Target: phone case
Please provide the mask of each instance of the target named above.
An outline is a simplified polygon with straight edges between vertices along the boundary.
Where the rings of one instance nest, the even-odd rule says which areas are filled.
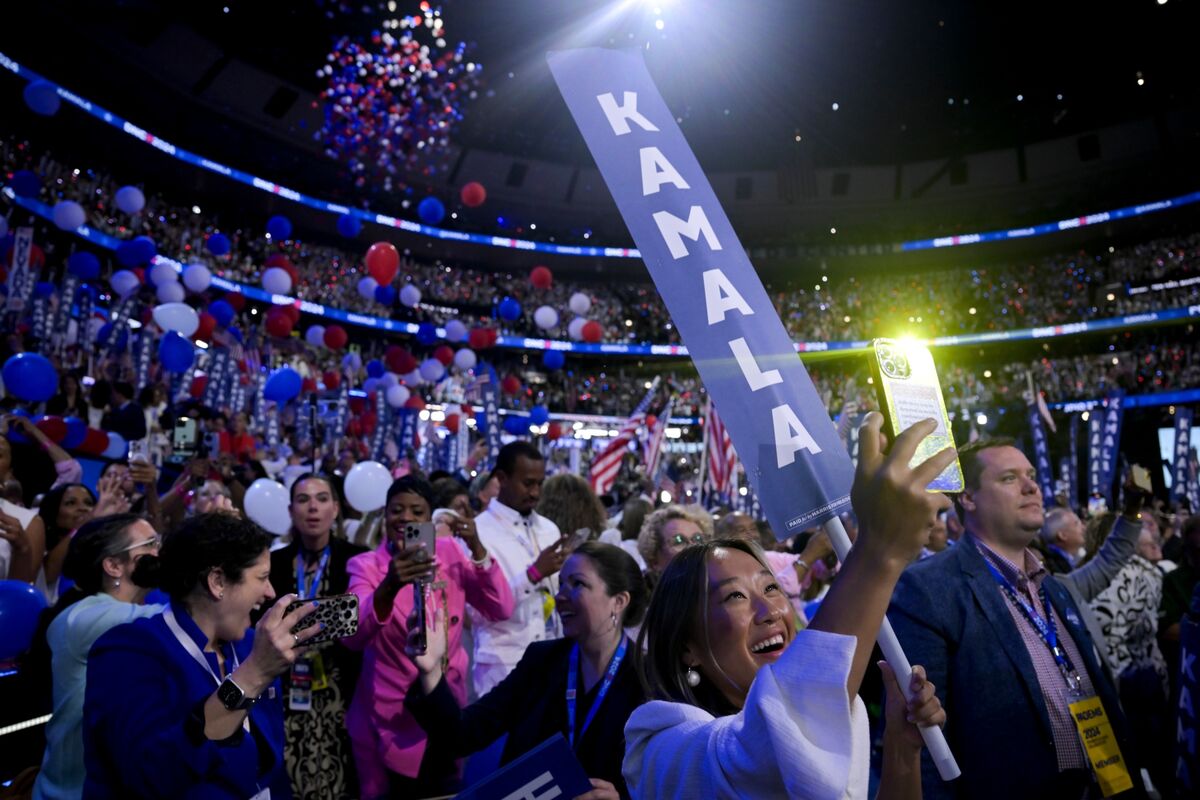
[[[404,549],[406,550],[423,546],[431,559],[434,555],[436,543],[436,529],[434,523],[430,522],[410,523],[405,526],[404,539]]]
[[[325,627],[320,633],[305,642],[305,646],[320,646],[355,634],[358,628],[359,612],[359,600],[356,594],[349,593],[341,595],[317,598],[318,606],[313,613],[292,629],[292,633],[297,634],[318,623],[323,623]],[[287,607],[285,615],[311,601],[305,600],[296,600]]]

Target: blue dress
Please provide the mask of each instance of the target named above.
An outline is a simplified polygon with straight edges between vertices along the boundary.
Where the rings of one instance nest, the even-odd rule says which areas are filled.
[[[207,671],[183,648],[161,615],[114,627],[97,641],[89,656],[83,720],[86,775],[83,798],[232,798],[247,800],[269,789],[271,800],[291,799],[290,785],[283,767],[283,709],[278,680],[249,711],[249,734],[241,726],[228,740],[210,741],[203,734],[203,705],[216,688],[217,661],[214,653],[204,653],[212,672]],[[176,606],[173,613],[181,628],[203,652],[208,639],[182,607]],[[227,665],[246,659],[251,650],[254,631],[250,630],[242,641],[222,646]]]

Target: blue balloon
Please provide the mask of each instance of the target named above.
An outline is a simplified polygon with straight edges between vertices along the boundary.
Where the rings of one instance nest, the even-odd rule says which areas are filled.
[[[30,82],[23,90],[23,98],[27,106],[38,115],[50,116],[56,113],[60,106],[60,100],[55,86],[44,79]]]
[[[109,445],[101,454],[102,457],[114,460],[118,460],[125,459],[128,453],[128,444],[124,438],[119,434],[109,431]]]
[[[63,448],[70,450],[75,448],[82,444],[87,434],[88,428],[87,423],[83,420],[76,417],[65,417],[64,420],[67,430],[66,434],[60,443]]]
[[[505,417],[503,425],[505,431],[516,436],[528,435],[529,431],[530,418],[513,414],[510,414]]]
[[[81,250],[74,253],[68,258],[68,269],[71,274],[85,281],[96,279],[100,273],[100,263],[98,258],[90,252]]]
[[[225,300],[221,299],[211,303],[207,309],[221,327],[228,327],[235,315],[235,311],[231,305]]]
[[[18,444],[28,444],[32,441],[26,436],[15,426],[10,426],[7,436],[10,442]],[[12,416],[20,416],[31,420],[33,416],[23,409],[18,408],[12,411]]]
[[[157,254],[156,244],[152,238],[143,235],[137,237],[132,240],[136,256],[141,264],[149,263]]]
[[[298,395],[302,387],[302,378],[294,369],[285,366],[277,370],[268,377],[264,389],[264,398],[279,403],[285,403]]]
[[[47,605],[44,595],[31,584],[15,580],[0,580],[0,660],[12,659],[26,652],[30,647],[37,628],[40,615]]]
[[[41,178],[35,173],[28,170],[20,170],[13,173],[10,185],[16,195],[25,198],[34,198],[39,194],[41,186]]]
[[[438,338],[436,326],[431,323],[426,322],[419,325],[416,335],[417,340],[422,344],[427,346],[432,345],[438,341]]]
[[[549,370],[556,371],[562,368],[565,363],[565,356],[561,351],[555,350],[546,350],[543,356],[543,365]]]
[[[396,296],[396,289],[389,284],[384,286],[377,286],[374,293],[376,302],[389,307],[395,304]]]
[[[228,333],[240,344],[244,344],[244,336],[240,328],[233,326],[228,326]]]
[[[109,341],[112,336],[114,325],[110,322],[102,325],[98,331],[97,336],[98,342],[106,346],[109,346],[119,351],[123,351],[128,343],[128,329],[123,327],[119,336],[113,341]]]
[[[445,208],[442,202],[436,197],[430,196],[422,200],[418,207],[418,215],[422,222],[428,225],[435,225],[442,221],[445,215]]]
[[[55,290],[55,284],[51,282],[41,281],[35,284],[34,291],[34,296],[36,297],[43,298],[51,296]]]
[[[178,373],[183,373],[192,365],[195,354],[195,349],[191,341],[174,331],[168,331],[159,342],[158,354],[160,362],[169,372]]]
[[[350,214],[342,214],[337,221],[337,230],[343,237],[350,238],[356,238],[362,229],[362,223],[357,217]]]
[[[375,392],[380,383],[380,378],[369,378],[363,382],[362,389],[368,394]]]
[[[383,363],[377,359],[373,359],[367,363],[366,370],[369,377],[374,378],[378,378],[382,377],[385,371],[385,367]]]
[[[231,241],[227,236],[221,233],[214,233],[207,238],[206,246],[210,253],[216,256],[222,256],[230,252],[231,246]]]
[[[29,402],[43,402],[49,399],[56,393],[58,386],[58,374],[54,367],[43,355],[26,352],[13,355],[5,362],[1,373],[6,390],[18,399]]]
[[[138,249],[131,239],[120,243],[116,247],[115,254],[118,262],[124,267],[132,268],[145,263],[138,260]]]
[[[532,425],[542,425],[548,422],[550,417],[548,409],[543,405],[536,405],[530,410],[529,421]]]
[[[499,305],[498,312],[500,317],[507,321],[514,321],[520,318],[522,309],[520,303],[511,297],[505,297]]]
[[[292,222],[285,216],[277,215],[270,218],[267,223],[266,230],[272,239],[283,240],[290,238],[292,233]]]

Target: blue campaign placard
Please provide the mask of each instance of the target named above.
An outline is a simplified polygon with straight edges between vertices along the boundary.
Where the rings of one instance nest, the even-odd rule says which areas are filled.
[[[488,777],[456,795],[456,800],[543,800],[547,798],[573,798],[590,791],[592,787],[589,778],[562,734],[555,735]]]
[[[588,48],[549,54],[549,67],[630,231],[659,292],[723,420],[776,535],[782,539],[822,523],[848,508],[853,472],[851,461],[780,319],[701,168],[637,52]]]

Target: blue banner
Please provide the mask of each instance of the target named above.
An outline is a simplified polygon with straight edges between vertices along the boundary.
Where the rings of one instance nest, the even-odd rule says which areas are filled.
[[[401,408],[398,412],[400,416],[399,429],[397,440],[400,458],[409,458],[414,445],[419,413],[416,409],[408,408]]]
[[[1031,433],[1033,449],[1033,460],[1037,473],[1038,483],[1043,495],[1043,504],[1049,507],[1054,505],[1054,496],[1053,475],[1050,461],[1048,445],[1041,417],[1036,404],[1028,404],[1027,409],[1027,419]]]
[[[491,470],[494,466],[501,447],[501,425],[498,412],[499,408],[497,393],[498,383],[496,373],[490,365],[484,365],[489,374],[489,379],[483,383],[480,389],[485,429],[484,433],[488,444],[488,453],[485,470]]]
[[[592,786],[582,766],[564,737],[559,733],[493,773],[486,778],[456,795],[456,800],[545,800],[573,798],[591,791]]]
[[[1101,477],[1101,454],[1103,434],[1103,422],[1102,409],[1097,409],[1089,415],[1088,424],[1088,492],[1090,498],[1102,497],[1105,493]]]
[[[1078,489],[1078,472],[1079,468],[1078,457],[1077,422],[1074,415],[1070,415],[1068,419],[1069,445],[1067,463],[1068,503],[1071,508],[1078,508],[1080,500]]]
[[[684,137],[636,52],[590,48],[549,54],[549,66],[710,395],[718,407],[740,410],[723,421],[778,538],[784,538],[830,519],[849,507],[853,465],[761,282]]]
[[[1173,464],[1172,469],[1172,482],[1170,494],[1172,503],[1179,505],[1188,495],[1188,488],[1190,473],[1190,441],[1193,413],[1192,408],[1180,407],[1176,409],[1174,431],[1175,435]]]
[[[91,329],[93,313],[93,296],[90,287],[85,286],[85,290],[81,292],[79,303],[79,320],[77,328],[77,344],[86,352],[90,351],[92,344]]]
[[[54,324],[54,334],[60,350],[65,349],[68,343],[67,336],[71,319],[71,313],[76,300],[79,284],[79,280],[77,276],[67,273],[62,280],[59,303]]]
[[[209,356],[206,368],[206,384],[200,402],[206,407],[214,410],[218,408],[221,395],[221,384],[224,378],[225,366],[228,356],[224,348],[209,349]]]
[[[1197,601],[1194,593],[1192,601],[1192,612],[1185,616],[1180,625],[1180,672],[1178,676],[1179,694],[1174,754],[1175,758],[1174,772],[1175,792],[1171,797],[1184,798],[1195,798],[1200,790],[1200,753],[1197,746],[1197,738],[1200,734],[1200,633],[1200,618],[1195,617]]]
[[[345,433],[349,410],[349,379],[343,376],[339,391],[333,425],[332,433],[328,438],[331,445],[340,447],[340,442]],[[403,455],[403,447],[400,454]]]
[[[376,422],[370,445],[371,458],[378,461],[382,459],[386,440],[388,418],[387,414],[388,408],[384,391],[378,389],[375,393],[375,406]]]
[[[41,353],[49,354],[50,349],[48,340],[49,336],[51,317],[48,305],[49,301],[48,297],[34,297],[31,304],[31,334],[38,342]]]
[[[139,392],[148,385],[150,369],[155,347],[154,337],[147,327],[143,327],[138,338],[136,362],[136,388]]]
[[[1103,422],[1100,446],[1099,462],[1100,472],[1099,476],[1100,492],[1109,502],[1109,508],[1113,507],[1112,484],[1116,476],[1117,460],[1120,453],[1120,435],[1123,417],[1123,394],[1115,393],[1108,397],[1106,406],[1103,412]]]

